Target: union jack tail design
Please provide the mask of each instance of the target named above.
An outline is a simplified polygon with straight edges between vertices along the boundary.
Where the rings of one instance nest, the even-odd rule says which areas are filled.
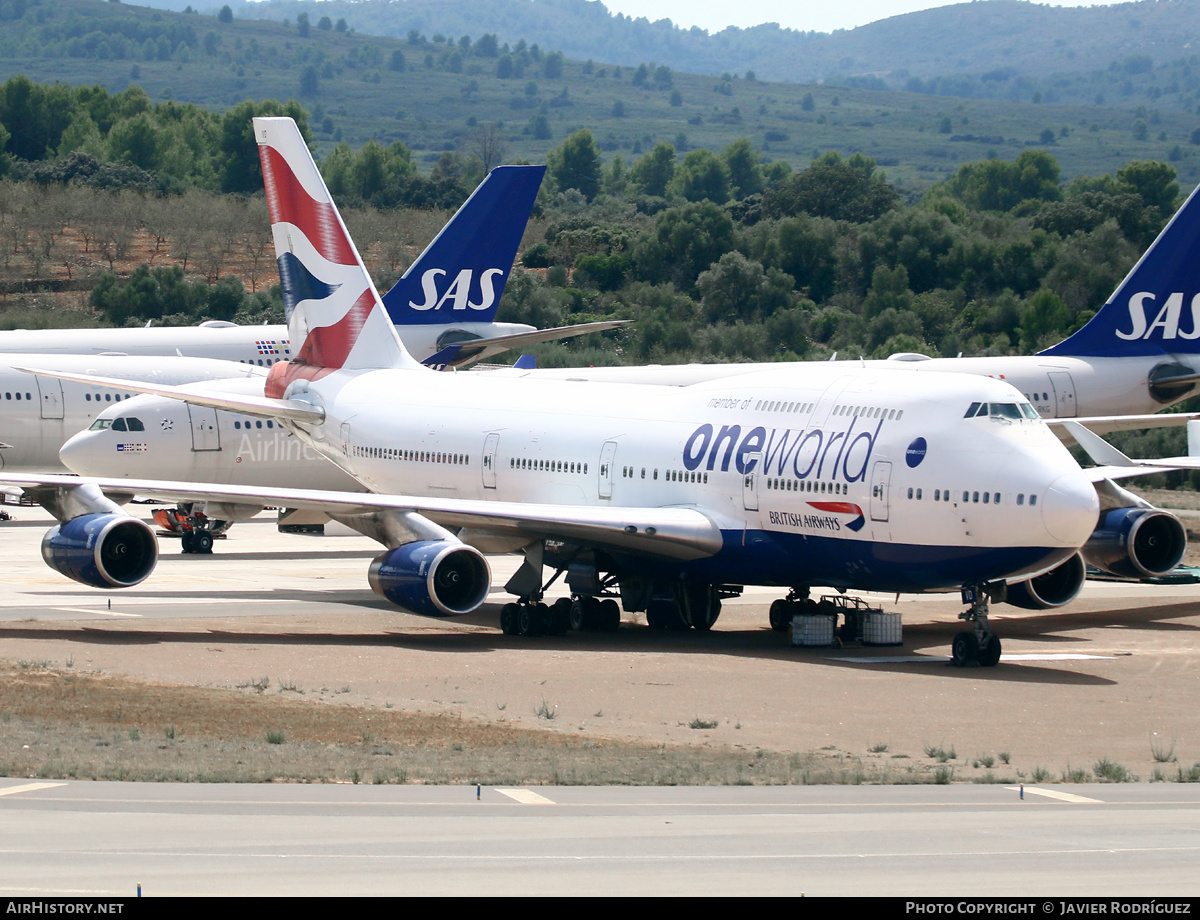
[[[341,367],[354,369],[421,366],[407,354],[380,302],[379,297],[297,127],[291,118],[254,118],[254,128],[259,150],[289,329],[292,360],[275,364],[268,380],[267,395],[282,396],[287,384],[296,379],[315,379]]]

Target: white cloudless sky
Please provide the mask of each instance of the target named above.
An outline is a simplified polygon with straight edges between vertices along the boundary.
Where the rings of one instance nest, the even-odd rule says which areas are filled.
[[[744,28],[768,22],[776,22],[783,27],[807,31],[829,32],[839,28],[847,29],[906,13],[951,4],[934,0],[850,0],[846,2],[784,2],[780,0],[601,0],[610,12],[645,18],[654,21],[665,18],[684,28],[698,26],[713,34],[731,25]],[[1101,0],[1060,0],[1047,6],[1096,6]]]

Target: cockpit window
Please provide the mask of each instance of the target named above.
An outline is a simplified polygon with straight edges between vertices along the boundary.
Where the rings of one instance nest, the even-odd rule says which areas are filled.
[[[1016,420],[1020,420],[1023,416],[1017,404],[997,403],[991,403],[989,413],[992,418],[999,418]]]
[[[144,423],[140,419],[133,417],[121,417],[114,419],[97,418],[90,427],[89,430],[102,430],[111,429],[117,431],[134,431],[138,432],[145,431]]]
[[[963,418],[972,418],[976,416],[983,404],[979,402],[973,402],[965,414]]]
[[[112,430],[119,431],[127,431],[126,423],[126,419],[122,418],[113,419],[112,426]]]
[[[104,430],[112,427],[113,421],[112,419],[97,418],[90,427],[89,430]]]
[[[1031,404],[1027,403],[1021,403],[1020,407],[1022,414],[1028,419],[1036,419],[1040,418],[1039,414]]]
[[[126,419],[129,431],[144,431],[145,429],[144,425],[141,420],[135,417],[130,417]]]

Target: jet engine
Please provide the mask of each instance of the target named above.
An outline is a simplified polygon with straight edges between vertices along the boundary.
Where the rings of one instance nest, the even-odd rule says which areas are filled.
[[[1086,577],[1086,566],[1081,555],[1077,553],[1054,569],[1024,581],[1008,585],[1006,602],[1023,609],[1038,610],[1060,607],[1069,603],[1080,593]]]
[[[122,588],[139,584],[152,573],[158,558],[157,538],[147,524],[124,513],[92,513],[75,517],[53,528],[44,536],[41,547],[42,557],[50,567],[73,580],[93,587],[108,588]]]
[[[383,553],[372,562],[368,575],[369,583],[375,592],[389,601],[420,615],[439,617],[467,614],[478,608],[486,600],[490,584],[490,571],[484,556],[476,549],[463,543],[446,540],[426,540],[407,543]]]
[[[1102,510],[1098,526],[1082,549],[1083,558],[1090,564],[1106,572],[1120,577],[1135,578],[1162,576],[1174,569],[1182,559],[1186,548],[1186,533],[1178,518],[1166,511],[1151,507],[1124,507]]]

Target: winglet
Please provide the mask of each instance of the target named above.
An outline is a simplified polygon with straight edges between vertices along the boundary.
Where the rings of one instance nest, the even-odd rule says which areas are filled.
[[[1101,466],[1122,467],[1130,467],[1138,465],[1119,450],[1100,437],[1077,422],[1066,421],[1062,423],[1075,440],[1094,462]]]

